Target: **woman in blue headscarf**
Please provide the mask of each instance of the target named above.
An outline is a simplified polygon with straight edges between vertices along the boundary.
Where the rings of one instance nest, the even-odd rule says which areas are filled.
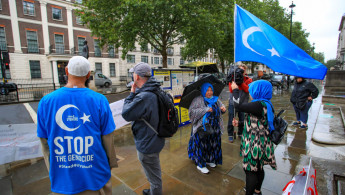
[[[188,155],[190,159],[194,161],[197,166],[197,169],[204,173],[208,173],[209,171],[206,166],[207,165],[213,168],[218,164],[222,164],[221,136],[223,132],[223,120],[221,116],[222,113],[225,113],[226,109],[222,102],[218,98],[218,96],[213,96],[213,86],[209,83],[204,83],[201,88],[201,96],[196,97],[192,102],[189,108],[189,117],[192,124],[192,128],[191,135],[188,148]],[[198,132],[197,133],[199,127],[205,127],[206,123],[210,124],[215,131],[215,133],[205,137],[201,139]]]
[[[264,171],[263,166],[267,164],[276,170],[276,164],[273,144],[270,139],[269,135],[270,131],[274,130],[273,121],[274,117],[273,106],[271,102],[272,94],[272,87],[271,83],[265,80],[259,80],[249,84],[249,93],[253,100],[249,103],[245,103],[240,99],[238,87],[234,81],[232,84],[234,104],[235,108],[242,112],[246,112],[244,123],[244,127],[240,150],[243,157],[243,168],[246,174],[246,195],[261,194],[261,186],[264,179]],[[233,125],[238,127],[239,123],[238,120],[233,120]]]

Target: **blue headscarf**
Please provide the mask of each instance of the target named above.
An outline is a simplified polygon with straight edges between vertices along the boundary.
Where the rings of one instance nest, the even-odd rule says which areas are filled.
[[[267,114],[269,127],[270,133],[273,129],[274,131],[273,118],[274,120],[273,106],[270,100],[271,100],[272,96],[272,87],[271,83],[265,80],[259,80],[254,82],[249,85],[249,92],[253,99],[252,102],[260,101],[264,101],[266,103],[267,109]]]
[[[214,93],[214,89],[213,86],[209,83],[204,83],[201,87],[201,93],[204,99],[204,101],[208,103],[208,107],[212,108],[216,103],[219,97],[217,96],[212,96],[211,98],[207,98],[206,95],[207,90],[211,87],[211,88]],[[204,115],[203,120],[204,131],[206,131],[206,127],[205,124],[209,122],[207,118],[212,114],[209,112],[208,112]]]
[[[210,98],[206,98],[206,96],[205,96],[207,91],[209,88],[210,87],[211,87],[213,92],[214,92],[214,90],[213,86],[209,83],[204,83],[201,87],[201,93],[204,98],[204,99],[208,104],[209,107],[211,107],[217,102],[218,98],[218,96],[213,96]]]

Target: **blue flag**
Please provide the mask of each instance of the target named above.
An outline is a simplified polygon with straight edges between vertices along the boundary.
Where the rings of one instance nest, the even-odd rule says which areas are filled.
[[[262,63],[266,65],[276,72],[307,78],[323,80],[327,72],[327,67],[315,60],[297,46],[290,41],[284,36],[249,12],[236,5],[235,8],[235,62],[242,61],[250,61]]]

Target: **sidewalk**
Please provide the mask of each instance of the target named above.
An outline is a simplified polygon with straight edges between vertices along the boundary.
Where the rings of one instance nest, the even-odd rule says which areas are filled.
[[[223,163],[215,168],[210,168],[210,174],[202,174],[188,157],[187,150],[191,126],[187,125],[179,130],[172,138],[166,140],[166,144],[160,155],[163,181],[163,194],[237,194],[241,195],[246,193],[242,190],[245,185],[245,175],[241,167],[242,157],[239,156],[240,141],[237,138],[234,143],[229,143],[225,131],[222,137]],[[332,173],[343,175],[345,155],[344,149],[339,150],[327,145],[321,145],[312,141],[314,127],[318,127],[321,123],[320,116],[322,107],[321,96],[314,101],[310,111],[309,121],[308,123],[310,129],[306,130],[290,125],[283,141],[275,148],[275,152],[278,169],[273,171],[269,166],[265,166],[265,179],[262,188],[262,193],[266,195],[277,194],[281,194],[283,189],[286,184],[309,161],[306,159],[312,156],[315,161],[316,168],[318,172],[317,177],[319,190],[319,194],[329,194],[329,188],[332,188]],[[138,160],[131,130],[129,125],[115,131],[115,144],[116,150],[119,160],[119,167],[112,170],[112,178],[113,194],[142,194],[143,189],[149,188],[149,184]],[[0,166],[0,184],[1,194],[50,194],[50,183],[47,171],[42,158],[35,160],[28,160],[8,164]],[[272,102],[275,107],[275,110],[286,109],[284,115],[289,124],[292,124],[295,119],[295,114],[289,101],[290,93],[277,91],[274,95]],[[221,95],[223,103],[227,104],[228,91],[226,88]],[[223,115],[225,128],[228,122],[228,114]],[[324,125],[332,126],[332,123],[324,123]],[[333,162],[328,164],[329,161]]]

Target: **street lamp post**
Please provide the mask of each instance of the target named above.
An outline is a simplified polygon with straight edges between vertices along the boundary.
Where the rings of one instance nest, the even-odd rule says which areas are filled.
[[[289,7],[290,9],[291,7],[291,13],[290,28],[290,41],[292,41],[292,35],[291,37],[292,33],[292,23],[293,9],[293,8],[297,5],[293,4],[293,0],[292,3]],[[287,85],[289,90],[290,86],[290,75],[288,75],[287,81],[288,81]]]
[[[293,9],[293,8],[297,5],[293,4],[293,0],[292,3],[289,7],[290,9],[291,7],[291,13],[290,28],[290,42],[292,39],[291,40],[292,36],[291,38],[292,32],[292,23]]]

